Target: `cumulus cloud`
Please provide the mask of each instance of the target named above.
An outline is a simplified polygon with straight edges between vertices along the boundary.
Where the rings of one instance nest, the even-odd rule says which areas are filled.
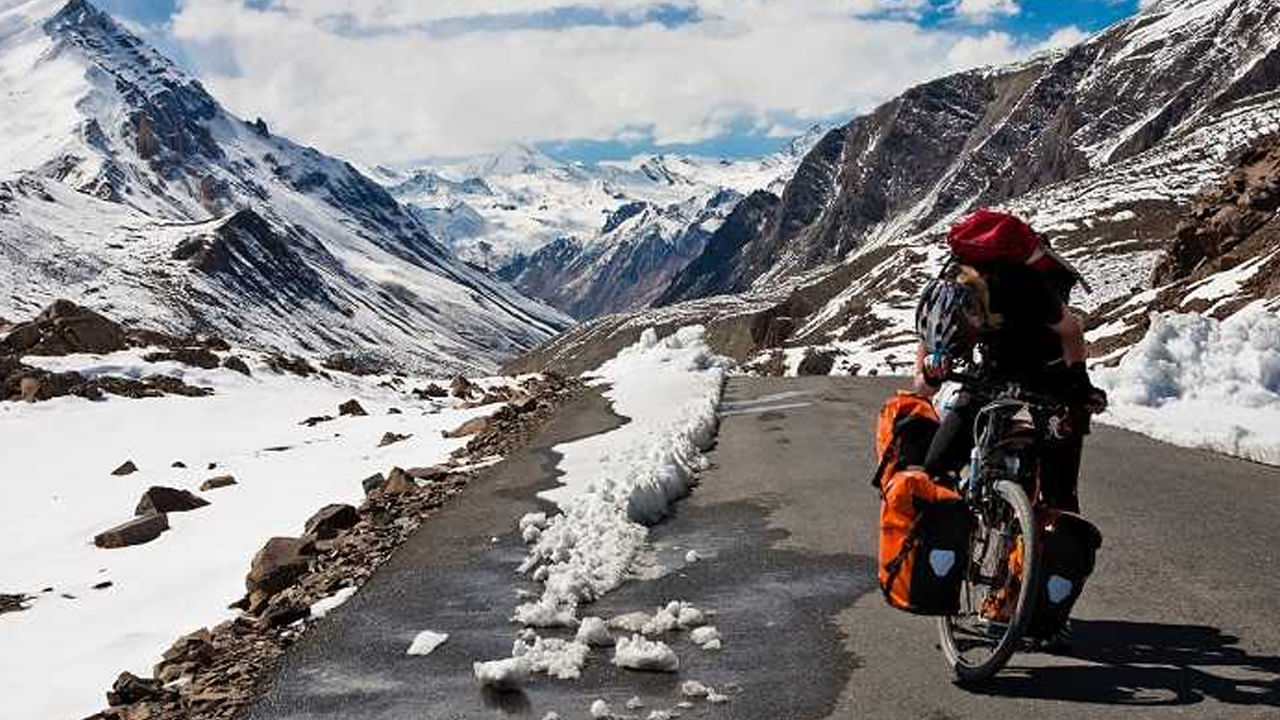
[[[1089,33],[1073,25],[1059,29],[1043,42],[1036,46],[1037,51],[1051,50],[1069,47],[1079,44],[1089,37]]]
[[[925,28],[914,21],[928,6],[926,0],[745,0],[594,0],[591,5],[566,5],[566,0],[380,0],[359,3],[347,0],[184,0],[169,29],[207,85],[233,110],[246,117],[263,116],[279,131],[330,151],[367,162],[392,162],[489,150],[514,141],[621,140],[644,137],[660,144],[702,142],[745,125],[765,128],[849,115],[868,108],[917,82],[967,67],[1011,61],[1034,50],[1004,33],[971,34],[955,28]]]
[[[1018,0],[958,0],[954,9],[956,15],[967,20],[981,22],[987,22],[1002,16],[1007,17],[1015,16],[1022,12]]]

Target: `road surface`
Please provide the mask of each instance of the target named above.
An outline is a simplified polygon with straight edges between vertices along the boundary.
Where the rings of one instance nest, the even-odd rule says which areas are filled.
[[[678,677],[616,671],[602,655],[593,656],[580,682],[537,679],[518,696],[486,695],[471,680],[471,661],[509,655],[514,629],[506,620],[516,603],[514,569],[524,553],[513,522],[540,506],[533,493],[554,485],[554,444],[608,430],[622,421],[594,394],[565,409],[536,442],[473,483],[455,504],[428,522],[350,602],[323,620],[290,653],[267,695],[248,715],[255,720],[536,718],[554,710],[562,718],[586,718],[591,701],[602,697],[616,708],[635,695],[650,709],[671,707],[678,699],[680,681],[693,678],[730,692],[727,705],[696,704],[682,716],[754,720],[1030,718],[1280,718],[1280,516],[1276,509],[1280,470],[1170,446],[1121,430],[1099,427],[1087,444],[1081,491],[1085,511],[1107,538],[1094,576],[1077,608],[1075,647],[1071,657],[1019,654],[997,679],[978,691],[955,686],[940,658],[932,621],[896,612],[884,604],[874,583],[878,499],[868,484],[873,420],[891,382],[826,377],[795,379],[733,378],[726,389],[720,438],[699,486],[672,518],[650,531],[657,565],[671,569],[663,578],[628,583],[588,611],[606,617],[679,599],[716,612],[725,649],[713,654],[672,639],[684,663]],[[414,635],[424,628],[451,633],[450,640],[428,658],[403,655]],[[685,564],[688,548],[705,559]]]

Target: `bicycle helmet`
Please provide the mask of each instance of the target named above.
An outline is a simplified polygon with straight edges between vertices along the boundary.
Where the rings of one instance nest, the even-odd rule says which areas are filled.
[[[948,272],[933,280],[926,286],[916,310],[916,331],[924,347],[924,369],[926,379],[935,386],[945,378],[954,361],[963,358],[971,351],[974,338],[974,329],[972,313],[974,299],[971,287],[955,280]]]

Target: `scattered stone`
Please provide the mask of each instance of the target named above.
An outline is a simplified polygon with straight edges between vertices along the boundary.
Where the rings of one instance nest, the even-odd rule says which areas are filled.
[[[483,433],[488,427],[489,423],[489,419],[484,417],[475,417],[463,423],[463,424],[451,431],[443,431],[442,433],[445,438],[454,439]]]
[[[170,361],[203,369],[215,369],[220,366],[221,360],[216,354],[209,350],[202,348],[179,348],[167,351],[161,351],[149,353],[143,356],[144,361],[154,363]]]
[[[834,367],[836,356],[836,352],[829,350],[817,350],[808,347],[797,369],[797,374],[801,376],[816,376],[829,375]]]
[[[308,571],[311,560],[316,555],[315,542],[306,538],[276,537],[270,539],[254,557],[245,583],[249,596],[249,613],[258,615],[271,597],[287,588]]]
[[[115,476],[126,476],[134,473],[138,471],[138,467],[130,460],[128,460],[110,473]]]
[[[96,535],[94,541],[96,546],[106,549],[112,549],[144,544],[158,537],[170,527],[165,514],[153,514],[136,518]]]
[[[172,463],[170,467],[175,468],[183,469],[187,467],[185,463],[179,460]]]
[[[273,628],[285,627],[310,616],[309,606],[301,605],[286,604],[272,607],[262,614],[260,622],[264,627]]]
[[[163,699],[169,697],[171,692],[166,690],[160,680],[147,678],[140,678],[128,672],[122,672],[113,685],[112,690],[107,693],[108,704],[114,707],[133,704],[143,701]]]
[[[386,432],[379,443],[379,447],[383,447],[389,445],[411,438],[412,434],[400,434],[392,432]]]
[[[345,504],[332,504],[323,508],[315,514],[306,522],[305,529],[306,534],[318,540],[330,539],[338,536],[355,525],[359,520],[359,516],[355,507]]]
[[[0,593],[0,614],[22,611],[27,609],[26,601],[32,598],[24,594],[8,594]]]
[[[273,354],[266,357],[264,361],[269,368],[278,373],[287,373],[305,377],[316,374],[317,370],[303,357],[280,354]]]
[[[200,487],[200,491],[208,491],[238,484],[234,477],[230,475],[221,475],[205,480]]]
[[[429,467],[416,467],[407,469],[406,472],[417,481],[421,483],[436,482],[448,477],[451,471],[448,467],[440,466],[431,466]]]
[[[468,399],[472,393],[476,391],[476,386],[463,376],[459,375],[452,380],[450,387],[450,394],[455,397],[462,399]]]
[[[206,469],[211,470],[216,469],[217,467],[217,463],[215,462],[209,462],[206,467]]]
[[[376,473],[362,480],[362,486],[366,495],[380,489],[386,483],[386,479],[382,473]]]
[[[251,376],[252,374],[248,364],[241,358],[237,356],[229,356],[222,361],[222,366],[227,369],[234,371],[246,376]]]
[[[209,501],[203,499],[186,490],[182,490],[160,486],[153,486],[144,493],[135,510],[135,515],[139,516],[191,511],[209,505]]]
[[[386,494],[397,495],[407,493],[417,489],[416,482],[406,471],[398,467],[394,467],[390,472],[386,481],[380,489],[382,493]]]
[[[320,364],[324,369],[360,376],[367,376],[380,374],[386,372],[388,368],[387,362],[370,354],[334,353],[325,358]]]
[[[320,424],[334,420],[334,416],[321,415],[323,416],[316,416],[310,417],[300,423],[302,425],[309,427],[313,427]]]
[[[423,400],[427,399],[447,397],[449,393],[446,389],[434,383],[430,383],[427,387],[413,390],[414,395]]]
[[[342,416],[366,416],[368,414],[357,400],[353,399],[339,405],[339,414]]]
[[[91,590],[92,589],[96,590],[100,590],[109,588],[113,586],[113,581],[102,581],[92,586]]]
[[[30,355],[47,356],[85,353],[106,354],[127,348],[126,334],[118,324],[93,311],[61,298],[53,303],[32,320],[14,325],[0,341],[0,354],[16,356]]]
[[[392,407],[387,410],[387,415],[401,415],[402,411],[398,408]]]
[[[208,666],[214,658],[215,654],[212,635],[206,627],[181,638],[163,653],[161,661],[153,667],[153,675],[159,680],[166,683],[172,682],[190,674],[199,669]]]
[[[293,446],[289,446],[274,446],[268,447],[263,449],[263,452],[274,452],[272,453],[284,452],[292,449]]]

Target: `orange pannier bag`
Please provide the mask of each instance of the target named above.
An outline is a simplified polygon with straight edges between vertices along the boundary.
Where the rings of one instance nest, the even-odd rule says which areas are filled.
[[[922,615],[944,615],[958,613],[963,563],[967,560],[971,515],[958,493],[936,483],[919,467],[938,422],[936,413],[927,398],[901,391],[886,403],[881,412],[877,435],[877,452],[879,464],[874,482],[882,491],[879,558],[879,582],[886,601],[895,608]]]

